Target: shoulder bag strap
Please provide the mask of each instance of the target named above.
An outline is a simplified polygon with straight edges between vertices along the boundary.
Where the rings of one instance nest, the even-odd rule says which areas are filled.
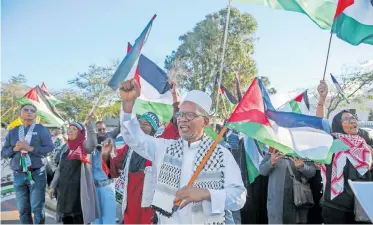
[[[294,180],[295,176],[292,169],[290,164],[288,160],[289,159],[285,159],[285,161],[289,170],[290,176],[292,180],[293,178]]]

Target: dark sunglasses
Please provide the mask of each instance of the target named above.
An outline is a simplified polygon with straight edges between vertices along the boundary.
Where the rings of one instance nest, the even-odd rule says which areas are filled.
[[[99,128],[98,131],[105,131],[107,129],[105,128]]]
[[[37,111],[35,109],[25,108],[23,108],[22,111],[25,112],[29,112],[34,113]]]
[[[341,118],[341,122],[344,123],[358,122],[357,121],[359,120],[355,117],[353,116],[351,117]]]
[[[194,120],[197,116],[198,117],[203,115],[198,115],[197,113],[193,112],[176,112],[175,115],[175,117],[177,120],[182,118],[182,117],[186,118],[187,122],[188,121]]]

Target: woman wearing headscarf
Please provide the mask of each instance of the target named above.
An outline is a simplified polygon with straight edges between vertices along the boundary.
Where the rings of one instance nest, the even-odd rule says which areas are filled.
[[[50,197],[52,198],[54,193],[54,189],[58,188],[57,207],[57,222],[62,222],[65,224],[87,224],[92,222],[96,219],[100,217],[100,213],[98,205],[94,181],[93,180],[91,164],[87,155],[94,151],[97,145],[97,138],[94,130],[94,126],[91,122],[91,117],[87,117],[87,139],[85,127],[82,124],[75,122],[70,123],[68,129],[68,138],[67,143],[63,146],[61,151],[60,162],[55,173],[49,192]]]
[[[135,152],[130,149],[126,154],[124,161],[124,176],[126,177],[124,186],[122,208],[124,215],[124,224],[151,224],[154,216],[154,210],[150,207],[152,202],[156,181],[157,171],[150,161],[145,159]],[[160,126],[160,122],[156,114],[149,112],[142,115],[139,119],[140,126],[144,133],[148,135],[154,136]]]
[[[351,224],[361,221],[356,221],[354,211],[356,207],[359,207],[347,180],[358,181],[370,181],[372,175],[370,170],[372,165],[372,157],[371,148],[373,145],[373,139],[366,130],[359,129],[356,117],[345,109],[334,116],[332,123],[332,136],[340,140],[350,147],[347,151],[338,152],[333,155],[332,163],[328,165],[322,165],[321,169],[324,187],[322,203],[322,215],[325,224]],[[324,102],[319,103],[317,111],[319,112],[318,116],[323,116],[323,111]]]

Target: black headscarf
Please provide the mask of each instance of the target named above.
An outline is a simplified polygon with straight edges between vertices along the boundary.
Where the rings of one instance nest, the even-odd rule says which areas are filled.
[[[336,115],[334,117],[332,121],[332,133],[339,133],[346,134],[342,126],[342,121],[341,121],[343,113],[351,113],[347,110],[343,110]]]
[[[334,117],[332,123],[332,133],[339,133],[346,134],[344,130],[343,131],[342,123],[341,118],[342,120],[342,114],[345,113],[351,113],[347,110],[343,110]],[[368,143],[366,144],[373,146],[373,139],[367,131],[362,129],[359,129],[358,134],[361,137]]]

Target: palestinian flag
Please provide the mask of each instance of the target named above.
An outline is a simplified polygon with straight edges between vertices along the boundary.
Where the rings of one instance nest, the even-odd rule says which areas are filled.
[[[347,150],[348,146],[337,140],[333,140],[333,138],[330,134],[330,129],[328,121],[322,118],[289,112],[281,112],[275,110],[270,100],[267,92],[262,83],[259,79],[255,78],[247,91],[227,122],[226,126],[241,132],[246,135],[287,155],[300,157],[328,164],[331,160],[332,153],[338,151]]]
[[[259,5],[267,6],[271,8],[280,10],[296,12],[301,13],[307,16],[322,29],[330,30],[333,24],[333,17],[335,14],[337,6],[336,2],[332,0],[235,0],[240,2]],[[357,1],[363,1],[361,0],[354,0]]]
[[[237,99],[235,98],[231,92],[229,92],[227,88],[222,84],[221,83],[220,89],[220,93],[224,95],[225,95],[225,96],[231,105],[234,105],[238,103]]]
[[[250,184],[254,182],[256,177],[260,175],[259,168],[260,163],[263,159],[264,145],[261,143],[248,136],[244,136],[243,142],[244,140],[245,154],[245,158],[246,162],[249,181]]]
[[[169,83],[168,80],[169,79],[167,73],[156,64],[144,55],[142,53],[139,58],[139,60],[136,72],[137,74],[149,83],[161,94],[163,94],[169,91],[172,87]],[[127,52],[128,54],[132,47],[133,46],[129,43],[128,42]]]
[[[115,90],[119,87],[119,83],[124,81],[130,79],[134,78],[136,72],[139,59],[143,47],[146,42],[151,29],[152,25],[153,22],[156,17],[156,15],[155,14],[140,35],[136,40],[134,46],[128,53],[122,61],[114,74],[108,84],[108,86],[114,90]]]
[[[336,79],[332,74],[330,74],[331,76],[332,81],[336,88],[339,95],[344,99],[345,99],[348,104],[350,103],[349,101],[344,94],[344,93],[340,85]]]
[[[141,90],[140,95],[135,104],[136,114],[140,115],[147,112],[154,112],[158,116],[161,121],[165,123],[169,122],[173,115],[173,100],[171,92],[170,93],[171,86],[168,82],[168,77],[166,73],[153,62],[145,56],[141,54],[139,60],[134,76],[134,79],[139,83]],[[130,52],[132,47],[129,43],[128,46],[127,51]]]
[[[43,92],[49,103],[53,106],[60,104],[64,103],[63,102],[63,101],[57,99],[51,94],[50,93],[44,82],[43,81],[41,88]]]
[[[301,114],[309,115],[310,109],[309,99],[308,97],[307,90],[305,91],[293,99],[283,105],[277,109],[277,111],[288,112],[300,113]]]
[[[339,38],[353,45],[359,45],[360,43],[364,43],[373,45],[373,0],[339,0],[338,4],[334,18],[334,22],[332,28],[332,32],[336,34]]]
[[[39,116],[47,122],[52,125],[54,125],[58,127],[63,126],[64,122],[62,118],[49,103],[47,99],[44,94],[43,90],[38,86],[37,86],[33,88],[28,92],[19,100],[19,104],[33,104],[37,109],[38,116]]]

